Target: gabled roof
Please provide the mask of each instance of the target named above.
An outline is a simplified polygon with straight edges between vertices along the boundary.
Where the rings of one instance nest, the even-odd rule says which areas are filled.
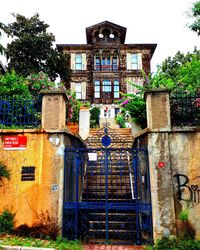
[[[87,43],[90,44],[92,43],[92,38],[93,32],[99,30],[99,31],[103,28],[110,28],[115,30],[119,32],[120,34],[120,40],[122,44],[125,42],[126,30],[126,28],[122,26],[116,24],[108,21],[105,21],[98,23],[94,25],[90,26],[86,28],[86,33]]]

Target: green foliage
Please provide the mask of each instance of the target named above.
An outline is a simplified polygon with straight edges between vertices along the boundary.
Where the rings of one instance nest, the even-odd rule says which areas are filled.
[[[0,237],[0,240],[2,245],[18,246],[29,247],[51,248],[62,250],[82,250],[83,248],[83,247],[79,241],[70,241],[63,239],[61,238],[63,237],[58,236],[55,241],[48,239],[43,239],[45,240],[40,239],[36,239],[32,237],[22,237],[10,237],[8,236],[1,239]]]
[[[31,74],[28,78],[27,76],[27,81],[30,93],[31,92],[32,97],[38,97],[41,90],[47,90],[54,89],[55,87],[55,83],[50,81],[48,75],[47,75],[42,72],[37,73],[39,74]]]
[[[171,249],[176,250],[176,249],[183,250],[189,249],[191,250],[195,250],[200,249],[200,241],[198,240],[194,240],[178,239],[174,237],[170,237],[168,238],[164,238],[160,240],[158,240],[155,244],[152,249],[157,250],[167,250]]]
[[[154,75],[150,75],[145,78],[144,90],[163,88],[166,88],[176,93],[194,93],[200,90],[200,51],[195,48],[194,52],[185,54],[178,51],[173,58],[169,57],[158,67],[158,72]]]
[[[4,209],[4,210],[0,216],[0,235],[3,234],[8,233],[12,233],[14,225],[14,221],[15,213],[14,213],[11,211],[7,209]]]
[[[116,119],[117,122],[120,126],[120,128],[126,128],[125,121],[125,119],[122,113],[118,113],[115,119]]]
[[[26,18],[26,17],[19,14],[12,14],[16,19],[16,21],[12,23],[8,24],[7,29],[8,27],[9,32],[13,39],[8,45],[6,51],[7,58],[9,59],[8,70],[14,69],[19,74],[24,76],[24,77],[41,72],[45,72],[49,76],[51,80],[55,80],[56,77],[60,75],[65,81],[68,81],[70,77],[70,71],[68,66],[69,64],[69,58],[68,58],[53,48],[53,43],[55,40],[54,34],[46,32],[49,26],[39,19],[39,14],[36,14],[30,18]]]
[[[121,107],[122,105],[122,110],[121,112],[123,116],[128,110],[129,115],[131,116],[132,120],[140,124],[142,128],[145,128],[147,123],[146,120],[146,104],[144,100],[144,93],[145,89],[143,86],[139,86],[136,84],[132,82],[128,81],[128,85],[129,84],[135,87],[136,90],[134,94],[123,94],[122,92],[122,96],[127,99],[126,100],[122,99],[120,102]],[[118,119],[122,120],[122,126],[125,126],[125,118],[123,122],[122,117],[116,117],[117,121]]]
[[[3,177],[7,179],[10,179],[10,171],[4,163],[0,161],[0,181],[1,181]]]
[[[17,95],[19,99],[20,98],[25,99],[29,99],[31,98],[31,94],[29,91],[29,90],[26,78],[23,77],[16,74],[17,73],[13,70],[10,72],[6,72],[6,74],[2,75],[0,75],[0,96],[7,96],[12,97]]]
[[[181,211],[178,217],[179,217],[180,220],[184,222],[187,221],[188,221],[189,216],[189,212],[188,209],[184,209],[186,210]]]
[[[72,94],[72,92],[68,90],[67,93],[67,97],[66,108],[67,112],[66,117],[67,122],[78,122],[79,116],[79,111],[82,104],[79,100],[76,99],[76,96],[74,92]]]
[[[193,31],[196,32],[199,37],[200,33],[200,1],[198,1],[194,3],[192,8],[191,11],[191,15],[194,19],[193,23],[190,26],[189,24],[189,28]]]
[[[99,122],[100,108],[96,107],[93,107],[90,111],[90,126],[91,128],[95,128],[99,126]]]

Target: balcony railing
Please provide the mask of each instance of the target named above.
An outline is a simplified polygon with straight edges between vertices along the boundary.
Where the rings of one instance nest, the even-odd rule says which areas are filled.
[[[200,95],[193,96],[183,95],[171,95],[170,98],[171,121],[172,126],[200,126]]]
[[[16,96],[14,97],[0,97],[0,128],[14,127],[23,128],[35,128],[41,125],[41,104],[42,102],[40,98],[36,100],[25,100]]]

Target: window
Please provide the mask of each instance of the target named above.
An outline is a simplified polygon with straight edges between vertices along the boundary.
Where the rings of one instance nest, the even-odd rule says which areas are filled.
[[[77,100],[78,99],[82,99],[82,84],[80,83],[76,83],[75,88],[75,92]]]
[[[95,80],[94,85],[94,98],[111,99],[116,99],[120,98],[120,84],[118,79],[114,80],[110,80],[106,79],[107,80],[102,80],[102,83],[101,80]]]
[[[96,98],[100,98],[100,81],[98,80],[95,81],[94,92],[94,97]]]
[[[136,85],[141,86],[143,86],[143,80],[142,78],[138,78],[134,77],[136,78],[127,78],[127,94],[135,94],[139,91]],[[134,83],[134,85],[129,84],[131,83]]]
[[[97,55],[95,57],[95,70],[100,70],[100,57],[101,56]]]
[[[118,80],[114,80],[114,98],[119,98],[119,81]]]
[[[131,54],[131,69],[136,70],[138,69],[138,54]]]
[[[103,92],[111,92],[112,91],[111,82],[110,80],[103,80]]]
[[[117,63],[118,65],[117,60],[117,56],[113,56],[113,71],[117,71],[118,70],[118,66]]]
[[[75,70],[82,70],[82,55],[80,54],[76,54],[75,57]]]
[[[107,70],[111,71],[109,70],[111,70],[111,66],[110,55],[103,55],[102,58],[102,70],[108,71]]]
[[[76,53],[71,53],[71,69],[74,70],[86,70],[86,53],[80,53],[74,54]]]
[[[126,56],[127,69],[130,70],[138,70],[142,69],[142,54],[140,53],[127,53]]]

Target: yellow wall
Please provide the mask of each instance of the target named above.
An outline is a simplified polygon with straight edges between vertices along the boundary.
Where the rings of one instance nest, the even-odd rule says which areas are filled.
[[[19,131],[7,132],[4,129],[0,135],[0,161],[4,162],[11,171],[11,179],[9,180],[4,179],[0,184],[0,214],[4,208],[12,209],[13,212],[16,212],[15,221],[15,227],[25,223],[31,225],[37,221],[37,216],[43,212],[48,211],[52,217],[57,219],[60,214],[59,209],[59,201],[62,201],[62,180],[63,160],[63,156],[57,153],[61,144],[57,145],[52,144],[49,139],[52,135],[51,134],[35,131],[24,132]],[[24,150],[4,150],[4,137],[10,135],[23,135],[27,136],[27,148]],[[35,166],[35,181],[21,181],[21,174],[22,166]],[[57,191],[52,191],[52,185],[55,184],[59,187]],[[61,135],[59,135],[60,143],[62,140]]]

